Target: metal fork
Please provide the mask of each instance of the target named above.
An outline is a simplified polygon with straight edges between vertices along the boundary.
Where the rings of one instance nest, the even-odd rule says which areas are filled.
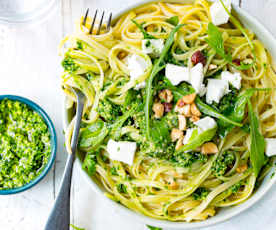
[[[89,34],[92,34],[93,32],[94,27],[98,12],[98,10],[96,10],[94,14],[94,16],[89,30]],[[102,25],[105,13],[103,10],[101,17],[100,16],[100,20],[96,34],[97,35],[99,35],[101,30]],[[112,13],[110,13],[108,19],[106,29],[108,32],[110,29],[112,18]],[[86,11],[85,15],[83,19],[83,22],[82,23],[84,27],[86,24],[87,19],[89,12],[89,7]]]
[[[72,153],[68,156],[61,184],[61,186],[54,205],[46,224],[45,230],[69,230],[70,226],[70,196],[71,184],[73,165],[76,153],[79,134],[80,127],[83,111],[85,100],[85,95],[79,90],[75,88],[70,88],[71,91],[76,95],[77,99],[77,104],[76,119],[72,137],[71,142],[71,147]],[[96,9],[91,26],[89,30],[89,34],[92,34],[96,19],[98,11]],[[103,11],[97,31],[95,35],[99,35],[102,27],[104,17],[104,13]],[[110,13],[106,28],[106,31],[109,31],[110,29],[112,17],[112,13]],[[88,17],[89,9],[87,9],[83,22],[84,27],[86,25],[87,17]]]
[[[85,96],[79,89],[69,88],[76,95],[77,101],[77,107],[75,124],[71,141],[71,145],[72,153],[68,155],[68,156],[62,180],[60,189],[58,194],[53,208],[51,212],[46,225],[45,230],[69,230],[70,226],[70,196],[71,184],[73,165],[76,153],[78,140],[79,135],[80,125],[82,118],[83,111],[85,100]]]

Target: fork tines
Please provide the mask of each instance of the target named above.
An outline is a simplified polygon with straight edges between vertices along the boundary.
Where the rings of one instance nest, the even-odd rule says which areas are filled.
[[[92,34],[93,32],[94,27],[98,12],[98,10],[96,10],[93,17],[91,25],[89,29],[89,34]],[[96,35],[99,35],[100,33],[103,22],[104,17],[105,13],[103,10],[100,20],[100,21],[98,25]],[[110,29],[112,18],[112,13],[110,13],[109,16],[106,27],[106,31],[109,31]],[[89,7],[86,11],[85,15],[83,19],[82,25],[85,26],[86,24],[86,22],[88,17],[89,11]]]

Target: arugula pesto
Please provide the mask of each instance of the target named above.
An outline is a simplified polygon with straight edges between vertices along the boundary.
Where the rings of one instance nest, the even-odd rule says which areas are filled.
[[[47,163],[51,153],[50,136],[47,126],[41,116],[28,107],[26,104],[16,101],[5,99],[0,102],[0,170],[0,190],[14,188],[22,186],[30,182],[38,176],[42,171]]]

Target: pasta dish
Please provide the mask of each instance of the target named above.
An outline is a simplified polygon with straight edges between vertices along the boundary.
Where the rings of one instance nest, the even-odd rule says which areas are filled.
[[[88,18],[86,24],[82,25],[83,17],[77,24],[75,32],[62,40],[60,50],[63,57],[62,89],[66,95],[66,108],[71,111],[72,119],[65,134],[67,148],[69,152],[72,133],[75,119],[76,99],[69,88],[74,87],[82,91],[86,98],[78,146],[78,151],[84,170],[105,189],[107,197],[135,211],[153,218],[174,221],[200,221],[215,215],[219,209],[239,204],[248,199],[258,187],[271,168],[276,150],[276,77],[272,67],[272,61],[268,52],[252,31],[245,28],[234,15],[230,0],[210,2],[203,0],[197,0],[191,4],[156,2],[145,4],[122,15],[114,21],[109,31],[104,26],[99,35],[90,35],[88,31],[92,20]]]

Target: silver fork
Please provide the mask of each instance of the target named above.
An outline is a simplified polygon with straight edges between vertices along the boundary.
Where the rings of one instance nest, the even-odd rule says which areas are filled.
[[[68,156],[62,180],[60,189],[58,194],[53,208],[46,224],[45,230],[69,230],[70,226],[70,198],[71,184],[73,165],[76,153],[80,128],[85,100],[85,96],[79,89],[69,88],[76,95],[77,101],[77,105],[76,118],[72,137],[71,142],[71,147],[72,153],[68,155]]]
[[[98,10],[96,10],[94,14],[94,17],[93,17],[91,25],[89,30],[89,34],[92,34],[93,32],[94,27],[98,12]],[[97,35],[99,35],[101,30],[102,25],[105,13],[103,10],[101,17],[100,16],[100,20],[96,34]],[[112,18],[112,13],[110,13],[108,19],[106,29],[106,31],[109,31],[110,29]],[[89,7],[86,11],[82,24],[84,27],[86,24],[87,19],[89,12]]]
[[[69,230],[70,226],[70,196],[71,184],[73,165],[76,153],[78,141],[80,127],[83,111],[85,100],[85,95],[79,90],[75,88],[70,88],[71,91],[76,95],[77,99],[77,104],[76,119],[72,137],[71,142],[71,147],[72,153],[68,156],[61,184],[61,186],[54,205],[46,224],[45,230]],[[89,30],[89,34],[92,34],[93,32],[98,10],[96,10],[93,19],[91,26]],[[96,35],[99,35],[102,27],[104,17],[104,13],[103,11],[97,30]],[[112,13],[110,13],[105,31],[109,31],[110,29],[112,17]],[[87,18],[88,17],[89,9],[86,10],[85,16],[82,22],[85,27]]]

